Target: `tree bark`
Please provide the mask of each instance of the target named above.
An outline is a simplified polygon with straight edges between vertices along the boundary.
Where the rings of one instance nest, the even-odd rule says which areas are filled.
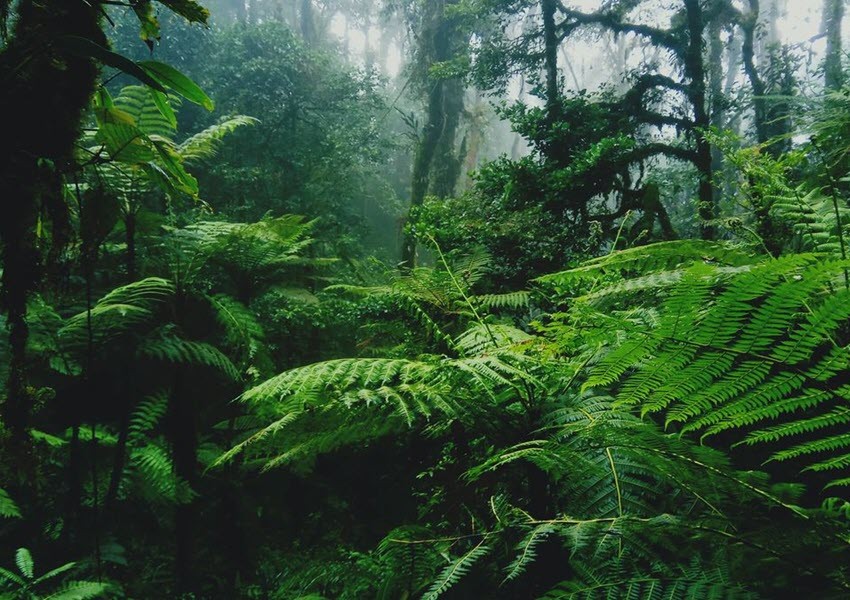
[[[689,97],[694,111],[696,166],[699,178],[698,184],[699,216],[702,222],[701,231],[703,239],[714,239],[716,235],[715,227],[708,222],[715,218],[716,212],[712,181],[712,159],[711,146],[700,131],[708,128],[711,124],[706,105],[706,76],[703,55],[703,41],[705,30],[702,8],[698,0],[685,0],[688,40],[684,58],[684,69],[689,82]]]
[[[444,160],[457,159],[454,148],[458,122],[463,106],[463,84],[458,80],[429,77],[427,72],[431,65],[451,59],[454,54],[458,31],[455,23],[445,17],[446,0],[436,0],[428,3],[430,13],[421,37],[423,46],[419,51],[423,53],[425,68],[425,82],[428,87],[426,119],[416,151],[412,174],[410,212],[414,212],[422,205],[431,185],[436,164],[445,165]],[[403,236],[400,268],[407,270],[416,267],[416,235],[407,230]],[[443,193],[455,186],[458,170],[456,166],[452,169],[444,171],[438,179],[436,192]],[[435,161],[438,150],[449,155]]]
[[[845,11],[844,0],[824,0],[823,15],[823,26],[826,37],[826,54],[824,62],[824,73],[825,89],[832,91],[841,89],[844,83],[844,75],[842,65],[842,34],[841,30]]]
[[[555,17],[557,6],[557,0],[541,0],[541,7],[543,22],[544,48],[544,62],[546,86],[546,104],[550,122],[556,122],[560,116],[560,91],[557,60],[559,43],[555,22]]]
[[[3,304],[7,312],[11,352],[3,415],[4,423],[14,436],[22,441],[29,421],[30,401],[26,383],[27,297],[39,282],[41,261],[35,238],[35,227],[38,217],[41,197],[61,195],[60,181],[56,173],[72,161],[73,144],[78,138],[80,120],[95,86],[98,70],[91,60],[73,54],[55,44],[61,36],[78,36],[105,46],[106,40],[100,26],[101,13],[97,7],[81,0],[69,0],[62,2],[38,2],[34,0],[23,0],[16,9],[17,16],[8,44],[0,53],[0,79],[4,85],[0,100],[0,111],[8,117],[2,143],[5,148],[0,166],[0,187],[4,195],[4,212],[0,219],[0,240],[3,246]],[[35,120],[22,118],[28,114],[41,115]]]

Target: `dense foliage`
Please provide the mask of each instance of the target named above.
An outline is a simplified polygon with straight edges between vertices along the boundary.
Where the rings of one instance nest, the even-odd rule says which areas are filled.
[[[0,599],[156,598],[548,598],[845,598],[850,592],[850,161],[850,88],[844,86],[841,38],[843,2],[824,0],[821,56],[806,58],[779,33],[781,3],[722,0],[559,2],[553,0],[253,1],[142,0],[129,2],[0,0],[0,106],[11,120],[0,159],[2,281],[0,364]],[[611,71],[596,83],[574,68],[585,44],[605,52]]]

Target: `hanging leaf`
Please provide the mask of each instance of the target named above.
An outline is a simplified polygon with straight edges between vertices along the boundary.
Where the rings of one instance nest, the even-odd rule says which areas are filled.
[[[168,8],[173,12],[185,18],[190,22],[199,23],[207,23],[210,15],[209,11],[204,7],[193,0],[157,0],[162,4]]]
[[[140,37],[148,46],[152,51],[154,41],[160,39],[160,26],[155,14],[154,8],[150,0],[143,0],[132,5],[140,24]]]
[[[117,69],[162,92],[166,91],[162,84],[138,64],[123,56],[107,49],[88,39],[79,36],[67,35],[58,37],[55,43],[68,52],[77,56],[93,59],[103,64]]]
[[[166,118],[172,128],[177,129],[177,122],[176,115],[171,105],[167,95],[157,90],[150,88],[149,90],[154,103],[162,116]]]
[[[143,61],[137,64],[144,69],[148,74],[162,85],[168,87],[188,100],[202,106],[211,112],[214,107],[214,103],[198,85],[189,78],[170,65],[156,61]]]

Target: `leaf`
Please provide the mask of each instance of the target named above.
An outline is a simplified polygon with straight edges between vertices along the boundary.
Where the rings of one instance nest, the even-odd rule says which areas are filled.
[[[176,129],[177,125],[177,120],[173,108],[172,108],[167,95],[157,90],[151,88],[150,93],[155,105],[159,111],[168,121],[172,127]]]
[[[68,35],[57,38],[56,43],[61,47],[75,55],[96,60],[107,66],[115,68],[137,79],[147,85],[162,92],[166,91],[162,84],[145,70],[142,66],[123,56],[105,48],[88,39],[79,36]]]
[[[490,551],[490,547],[484,545],[485,538],[466,553],[446,566],[432,585],[423,597],[423,600],[435,600],[438,598],[462,578],[470,569],[476,561],[485,555]]]
[[[185,18],[190,22],[195,23],[206,23],[210,15],[209,11],[201,5],[193,0],[157,0],[162,4],[168,8],[173,12]]]
[[[137,64],[152,78],[161,84],[159,90],[164,92],[161,86],[166,86],[190,101],[202,106],[211,112],[214,108],[214,103],[198,85],[186,76],[173,67],[164,63],[156,61],[143,61]]]
[[[133,10],[139,20],[140,26],[140,37],[148,46],[151,50],[153,47],[153,40],[160,40],[160,28],[151,0],[143,0],[133,4]]]
[[[0,488],[0,516],[8,518],[19,518],[22,516],[18,506],[12,499],[4,489]]]
[[[34,562],[28,548],[19,548],[16,552],[15,559],[16,564],[19,570],[24,577],[31,580],[34,576]]]
[[[72,581],[57,591],[43,598],[43,600],[87,600],[93,598],[102,597],[109,587],[105,584],[96,582],[84,581]]]

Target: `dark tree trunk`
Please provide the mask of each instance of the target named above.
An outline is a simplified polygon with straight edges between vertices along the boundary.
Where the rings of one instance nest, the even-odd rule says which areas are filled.
[[[438,144],[435,153],[434,161],[430,183],[430,193],[439,197],[449,197],[454,194],[460,174],[462,158],[459,154],[456,145],[457,134],[461,116],[464,109],[464,98],[465,88],[462,80],[452,79],[443,82],[443,102]]]
[[[131,206],[124,218],[125,230],[126,254],[126,262],[127,278],[129,282],[135,281],[136,277],[136,214]]]
[[[766,143],[769,138],[767,123],[766,92],[766,86],[761,78],[755,63],[755,46],[756,30],[760,13],[760,0],[749,0],[749,13],[745,16],[741,26],[744,37],[742,48],[742,56],[745,72],[749,80],[753,95],[754,121],[757,139],[760,144]]]
[[[9,372],[3,416],[5,424],[15,438],[22,440],[29,420],[30,401],[26,383],[26,349],[28,334],[26,319],[28,293],[38,284],[41,259],[34,239],[41,197],[60,197],[59,180],[55,173],[71,162],[73,145],[78,136],[80,121],[96,82],[97,69],[91,60],[76,56],[56,46],[55,41],[62,36],[79,36],[105,46],[106,40],[101,30],[99,8],[81,0],[68,0],[64,2],[40,2],[24,0],[17,7],[17,18],[8,44],[0,53],[0,79],[4,85],[0,100],[0,111],[7,117],[2,144],[5,148],[0,166],[0,187],[4,194],[3,214],[0,218],[0,239],[3,245],[3,304],[7,312],[11,351]],[[40,115],[36,120],[23,118],[29,114]]]
[[[710,23],[708,30],[709,42],[709,79],[710,101],[710,116],[712,127],[718,131],[723,130],[724,126],[726,107],[723,86],[724,75],[722,62],[724,46],[721,37],[723,24],[718,17]],[[721,173],[724,164],[723,155],[719,148],[712,147],[712,173]],[[713,194],[716,201],[721,198],[722,190],[720,183],[715,181],[714,185]]]
[[[541,0],[541,7],[543,22],[544,46],[544,57],[546,102],[550,123],[558,120],[560,116],[560,90],[558,74],[558,65],[557,61],[559,42],[556,30],[555,17],[557,6],[557,0]]]
[[[454,149],[457,126],[463,103],[463,86],[460,81],[430,78],[426,74],[427,96],[428,100],[426,119],[415,155],[412,175],[410,208],[412,212],[422,205],[429,189],[436,156],[438,150],[449,152],[452,159],[457,160]],[[426,66],[448,60],[453,56],[457,33],[456,24],[445,18],[445,0],[437,0],[428,4],[430,12],[427,24],[422,34],[423,46],[420,50],[426,59]],[[411,232],[406,232],[403,237],[401,253],[401,268],[412,269],[416,263],[416,236]],[[457,176],[448,174],[440,182],[441,192],[449,187],[454,188]],[[452,103],[451,109],[447,104]]]
[[[185,389],[184,374],[179,369],[175,376],[171,394],[169,398],[169,408],[172,454],[175,473],[177,477],[184,481],[194,490],[197,477],[197,432],[193,394]],[[175,537],[176,543],[175,566],[175,580],[177,592],[182,594],[197,593],[194,569],[195,514],[197,507],[194,501],[179,503],[175,508]]]
[[[701,230],[703,239],[714,239],[716,235],[715,227],[708,222],[715,218],[716,212],[712,181],[712,153],[710,144],[700,130],[708,129],[711,123],[706,104],[706,75],[703,54],[703,39],[705,31],[705,23],[703,17],[703,10],[698,0],[685,0],[688,36],[688,42],[684,59],[684,70],[690,82],[689,95],[694,111],[696,166],[699,178],[698,184],[699,216],[702,222]]]

